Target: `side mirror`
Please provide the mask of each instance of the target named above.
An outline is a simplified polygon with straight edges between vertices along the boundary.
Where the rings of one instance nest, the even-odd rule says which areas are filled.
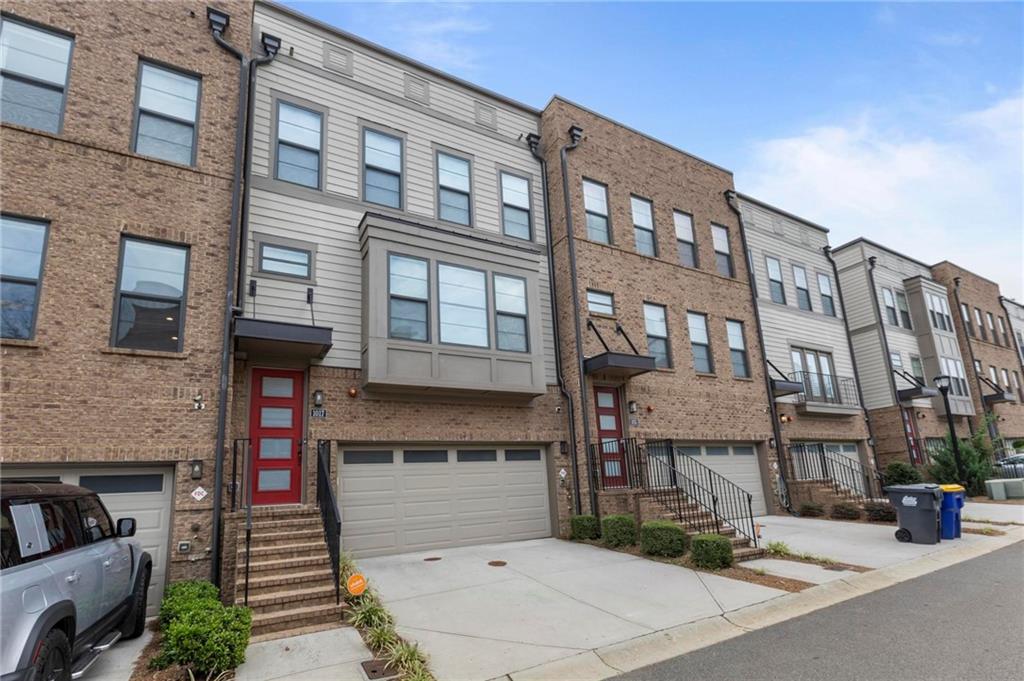
[[[133,537],[136,532],[136,522],[134,518],[122,518],[117,521],[117,537]]]

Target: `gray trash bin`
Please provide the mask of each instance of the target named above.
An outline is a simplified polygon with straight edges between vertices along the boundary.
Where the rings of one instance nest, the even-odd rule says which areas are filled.
[[[894,535],[898,541],[922,544],[937,544],[941,539],[940,521],[941,517],[941,504],[943,493],[940,487],[934,484],[923,483],[919,484],[889,486],[884,488],[890,501],[897,511],[899,528]]]

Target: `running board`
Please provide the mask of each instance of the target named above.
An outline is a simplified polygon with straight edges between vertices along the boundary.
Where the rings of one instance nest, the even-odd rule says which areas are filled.
[[[83,677],[88,670],[99,657],[104,652],[113,646],[122,636],[120,629],[115,629],[109,633],[76,661],[72,667],[71,676],[71,680],[76,681]]]

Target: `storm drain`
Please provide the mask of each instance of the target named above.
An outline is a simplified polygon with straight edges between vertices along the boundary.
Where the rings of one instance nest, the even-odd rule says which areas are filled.
[[[502,567],[507,565],[507,562],[502,560],[493,560],[488,562],[488,565],[494,567]]]
[[[387,664],[384,660],[374,659],[368,661],[362,662],[361,665],[367,678],[371,680],[390,678],[397,677],[399,670],[387,666]]]

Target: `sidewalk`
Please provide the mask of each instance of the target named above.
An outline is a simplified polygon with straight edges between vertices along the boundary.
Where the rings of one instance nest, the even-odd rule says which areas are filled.
[[[1024,503],[1018,504],[1000,504],[988,503],[966,502],[962,512],[964,519],[975,521],[1013,522],[1013,523],[1024,524]]]
[[[251,644],[246,651],[246,661],[236,669],[234,677],[235,681],[367,681],[359,663],[372,659],[373,655],[365,645],[356,629],[349,627],[340,627],[317,632]]]

